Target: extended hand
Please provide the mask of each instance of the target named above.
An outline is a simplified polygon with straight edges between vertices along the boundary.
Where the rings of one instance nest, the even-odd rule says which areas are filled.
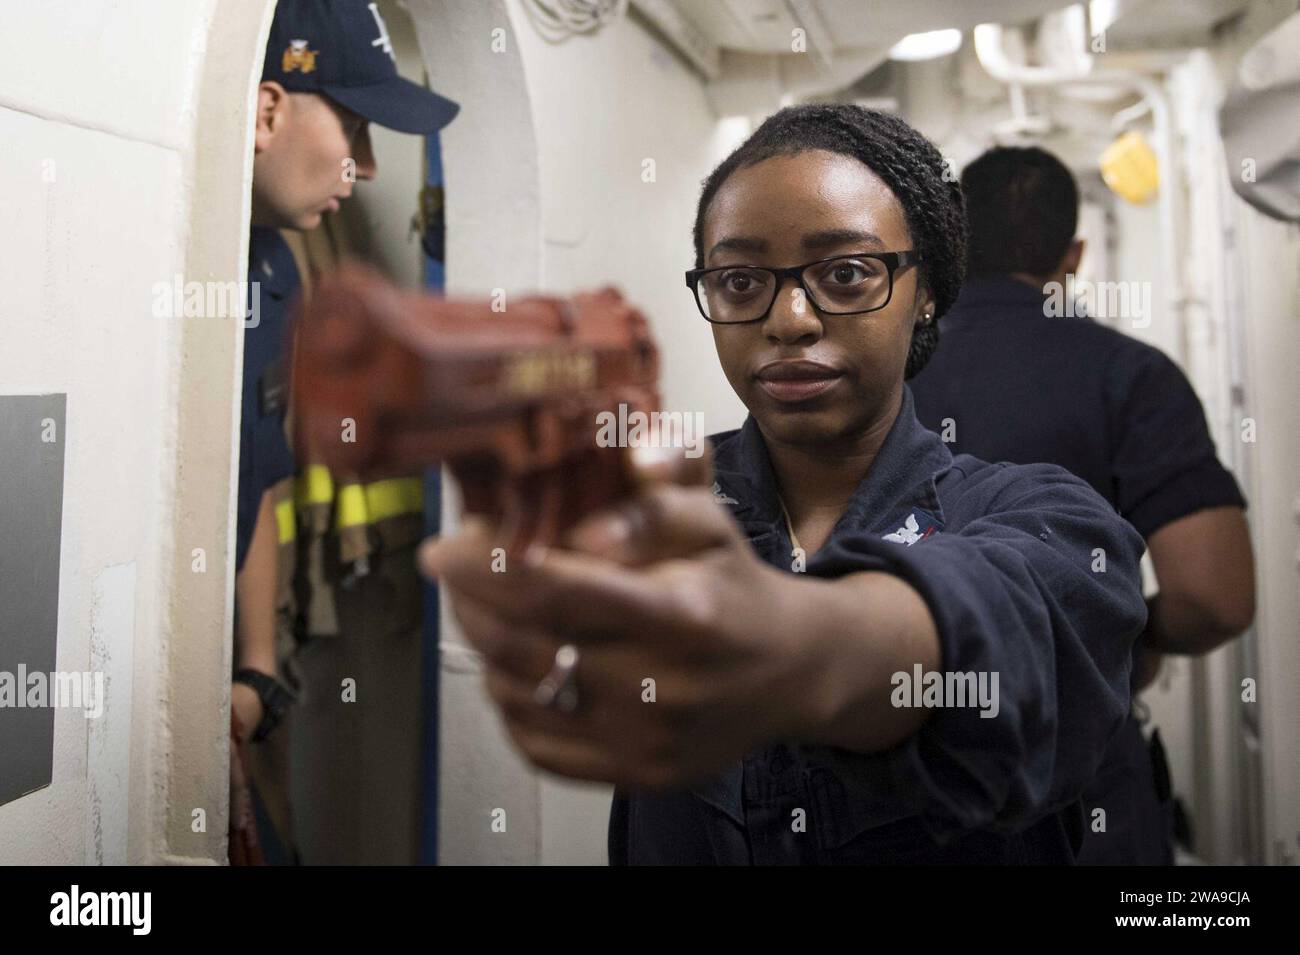
[[[503,546],[493,525],[469,519],[455,536],[425,543],[421,553],[421,570],[445,584],[468,641],[484,656],[487,690],[500,709],[510,735],[528,759],[542,769],[569,776],[643,787],[675,787],[699,778],[792,728],[810,679],[808,654],[795,638],[797,628],[784,624],[783,581],[790,578],[760,563],[732,519],[706,487],[651,483],[633,502],[591,516],[571,533],[566,546],[494,571],[494,549]],[[542,705],[534,697],[539,682],[553,668],[557,650],[568,643],[578,648],[578,708],[570,714]]]

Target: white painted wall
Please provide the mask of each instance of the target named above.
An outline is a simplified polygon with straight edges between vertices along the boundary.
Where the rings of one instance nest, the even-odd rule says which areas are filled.
[[[701,319],[681,275],[695,264],[691,233],[701,182],[733,146],[736,127],[719,125],[698,78],[632,18],[592,37],[576,37],[560,46],[545,43],[511,4],[533,104],[542,184],[543,284],[562,293],[612,281],[647,314],[661,349],[663,403],[668,410],[703,413],[706,433],[740,426],[745,412],[718,367],[710,327]],[[544,863],[605,863],[609,787],[580,786],[545,776],[541,788],[540,861]]]
[[[1244,19],[1221,33],[1214,47],[1194,52],[1170,72],[1169,85],[1179,137],[1179,186],[1183,191],[1182,251],[1187,279],[1185,324],[1181,335],[1158,307],[1152,329],[1133,331],[1180,361],[1201,398],[1220,459],[1234,471],[1245,494],[1255,551],[1258,607],[1253,633],[1202,658],[1168,657],[1160,681],[1144,695],[1169,749],[1175,789],[1191,811],[1199,857],[1215,863],[1294,862],[1300,855],[1300,766],[1297,760],[1300,705],[1291,676],[1300,669],[1296,638],[1300,631],[1300,591],[1295,587],[1300,560],[1300,466],[1300,445],[1292,414],[1300,389],[1286,365],[1300,343],[1300,229],[1265,218],[1231,192],[1216,113],[1240,54],[1285,13],[1274,5],[1254,4]],[[1158,237],[1151,213],[1120,204],[1118,262],[1154,269]],[[1259,751],[1243,739],[1243,714],[1248,712],[1260,722]],[[1242,680],[1258,681],[1258,703],[1242,703]],[[1243,441],[1242,420],[1255,419],[1257,440]]]
[[[1258,837],[1263,857],[1253,861],[1295,865],[1300,859],[1300,704],[1295,674],[1300,673],[1300,454],[1300,436],[1295,410],[1300,401],[1300,382],[1295,375],[1294,358],[1300,354],[1300,225],[1269,219],[1229,192],[1219,213],[1223,248],[1228,254],[1227,299],[1244,327],[1240,381],[1241,403],[1221,426],[1225,441],[1233,441],[1245,475],[1255,552],[1258,587],[1254,661],[1223,650],[1216,653],[1210,674],[1218,677],[1216,718],[1230,707],[1239,714],[1247,710],[1259,721],[1260,795],[1263,825]],[[1226,88],[1242,52],[1288,15],[1287,5],[1256,2],[1212,50],[1203,69]],[[1230,773],[1253,755],[1236,740],[1233,747],[1222,746],[1209,750],[1220,772]],[[1215,832],[1225,861],[1236,861],[1235,846],[1223,844],[1222,832],[1248,843],[1249,833],[1234,832],[1217,806]],[[1258,704],[1240,703],[1242,678],[1258,680]],[[1241,441],[1243,416],[1255,419],[1256,441]],[[1215,156],[1227,176],[1227,164]]]
[[[540,188],[532,110],[523,64],[511,31],[511,20],[500,0],[469,5],[449,0],[407,0],[431,86],[461,105],[460,114],[441,134],[447,207],[447,294],[481,295],[495,287],[530,288],[539,286],[541,271]],[[478,658],[465,644],[443,600],[441,627],[439,861],[452,864],[531,863],[538,861],[538,780],[514,753],[485,694]],[[443,503],[443,528],[454,528],[459,506],[449,479]],[[506,832],[491,832],[492,812],[498,808],[506,812]],[[501,276],[501,263],[510,263],[510,276]]]
[[[717,122],[699,79],[632,17],[556,45],[542,41],[518,2],[465,5],[437,0],[409,0],[432,86],[462,104],[462,112],[443,135],[447,198],[448,292],[482,295],[499,286],[512,294],[534,290],[565,292],[613,282],[646,313],[661,345],[665,407],[703,413],[710,432],[738,426],[744,413],[718,368],[708,325],[696,313],[681,275],[694,264],[690,233],[701,182],[745,130]],[[477,662],[444,614],[440,858],[453,863],[531,862],[605,863],[609,789],[537,777],[513,752],[483,691]],[[491,812],[506,809],[507,832],[491,832]],[[654,182],[642,181],[643,160],[655,160]],[[443,520],[453,521],[457,502],[447,501]]]
[[[10,5],[0,42],[0,175],[6,184],[5,229],[0,265],[0,393],[68,393],[57,668],[108,671],[106,714],[94,722],[71,710],[56,711],[53,785],[0,807],[0,863],[212,862],[224,858],[233,535],[232,444],[237,418],[240,321],[153,318],[153,285],[173,278],[243,281],[251,157],[248,104],[266,33],[270,0],[136,0],[128,17],[121,6],[85,0]],[[131,56],[142,29],[148,29],[148,56]],[[191,831],[193,809],[205,810],[206,832]],[[206,571],[192,571],[195,548],[205,551]]]
[[[1300,857],[1300,698],[1295,675],[1300,672],[1300,585],[1300,429],[1296,425],[1296,408],[1300,403],[1300,389],[1293,361],[1300,351],[1300,226],[1269,219],[1241,204],[1238,223],[1244,262],[1245,315],[1253,325],[1246,355],[1248,410],[1257,421],[1259,440],[1251,449],[1254,478],[1249,490],[1256,541],[1259,610],[1256,621],[1260,650],[1258,670],[1242,674],[1258,678],[1262,725],[1267,862],[1295,864]]]

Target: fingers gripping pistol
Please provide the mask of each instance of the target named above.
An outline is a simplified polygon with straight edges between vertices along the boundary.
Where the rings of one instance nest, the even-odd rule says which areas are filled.
[[[300,460],[320,461],[335,471],[373,477],[407,474],[446,462],[461,487],[465,511],[499,520],[508,553],[516,557],[532,544],[552,544],[583,515],[631,495],[637,489],[627,448],[599,446],[600,412],[650,413],[658,409],[658,354],[644,317],[611,287],[566,298],[531,296],[494,310],[490,301],[460,301],[400,290],[376,272],[350,264],[320,281],[297,317],[293,381],[295,441]]]

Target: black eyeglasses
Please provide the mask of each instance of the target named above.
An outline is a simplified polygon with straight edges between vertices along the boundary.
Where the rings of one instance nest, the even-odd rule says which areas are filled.
[[[830,315],[862,314],[883,308],[891,301],[894,274],[898,269],[921,263],[921,254],[911,250],[898,252],[860,253],[839,256],[788,268],[733,266],[690,270],[685,273],[686,284],[693,292],[700,314],[711,323],[730,324],[755,322],[767,317],[786,278],[794,278],[808,300],[819,313]]]

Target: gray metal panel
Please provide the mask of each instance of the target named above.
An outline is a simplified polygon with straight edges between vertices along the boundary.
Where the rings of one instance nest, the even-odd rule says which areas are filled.
[[[26,701],[26,686],[17,685],[21,667],[28,673],[52,674],[56,662],[65,431],[66,394],[30,396],[0,396],[0,682],[0,695],[11,689],[16,700],[0,697],[0,752],[0,805],[50,784],[52,779],[54,712],[48,690],[46,706],[35,708],[7,704]]]

